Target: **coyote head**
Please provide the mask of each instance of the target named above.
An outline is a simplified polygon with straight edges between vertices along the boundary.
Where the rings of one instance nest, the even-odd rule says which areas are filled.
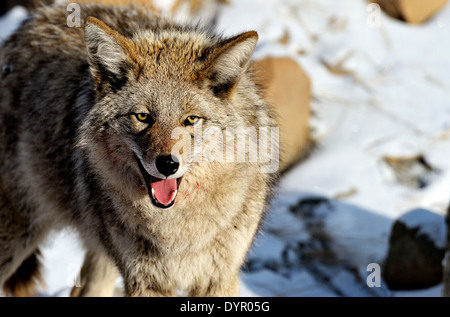
[[[189,157],[173,154],[172,148],[178,140],[172,138],[173,129],[183,129],[193,141],[195,125],[202,125],[204,129],[211,125],[223,127],[251,125],[252,116],[251,107],[257,107],[251,96],[256,94],[246,75],[247,66],[256,45],[258,37],[256,32],[250,31],[231,38],[222,38],[196,28],[177,26],[163,20],[158,20],[153,29],[140,30],[131,37],[126,37],[97,19],[90,16],[86,21],[84,32],[91,74],[95,84],[96,102],[89,112],[80,131],[80,142],[86,149],[91,163],[114,186],[122,191],[147,192],[153,205],[160,208],[169,208],[175,203],[179,187],[187,173],[196,168]]]

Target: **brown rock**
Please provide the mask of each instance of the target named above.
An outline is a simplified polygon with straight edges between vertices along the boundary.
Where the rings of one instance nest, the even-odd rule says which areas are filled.
[[[426,21],[447,3],[447,0],[369,0],[370,2],[379,4],[382,9],[389,15],[392,17],[403,20],[410,23],[417,24],[422,23]]]
[[[301,158],[306,152],[311,143],[309,123],[310,111],[310,81],[308,77],[301,68],[297,62],[290,58],[284,57],[278,58],[272,57],[268,57],[263,59],[255,61],[253,67],[257,81],[265,89],[265,97],[267,101],[273,104],[279,117],[280,137],[280,151],[281,157],[280,168],[281,172],[285,170]]]
[[[436,285],[442,282],[443,276],[443,268],[442,263],[446,249],[437,247],[434,241],[426,234],[420,233],[420,227],[409,227],[400,220],[395,221],[392,229],[389,244],[389,248],[382,272],[383,272],[383,277],[388,287],[392,290],[407,290],[428,288]],[[442,216],[442,223],[444,221]]]

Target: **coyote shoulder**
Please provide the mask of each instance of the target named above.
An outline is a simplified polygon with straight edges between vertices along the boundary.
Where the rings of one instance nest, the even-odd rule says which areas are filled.
[[[126,296],[175,296],[180,289],[190,296],[237,296],[239,271],[266,211],[276,173],[263,172],[263,160],[237,160],[233,154],[239,152],[251,157],[252,145],[237,146],[229,153],[224,137],[212,133],[200,139],[205,147],[195,147],[197,131],[236,129],[254,127],[261,146],[261,127],[276,127],[271,107],[263,99],[248,67],[258,39],[257,32],[251,31],[231,37],[218,36],[199,26],[179,25],[137,6],[121,7],[87,4],[81,6],[82,27],[68,27],[66,6],[57,5],[40,8],[4,43],[0,50],[0,219],[0,283],[10,295],[32,295],[39,275],[39,248],[51,230],[71,226],[79,232],[87,251],[81,274],[81,286],[72,290],[72,296],[111,296],[118,275],[122,275]],[[206,148],[210,153],[220,148],[228,151],[222,154],[235,159],[210,159],[203,157]],[[270,148],[277,153],[276,138],[269,135]],[[174,131],[183,131],[174,137]]]

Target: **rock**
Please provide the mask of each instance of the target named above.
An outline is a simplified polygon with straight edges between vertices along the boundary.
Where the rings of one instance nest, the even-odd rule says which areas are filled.
[[[424,209],[414,209],[401,217],[394,222],[391,232],[388,253],[384,263],[383,273],[383,277],[386,283],[391,290],[401,290],[422,289],[437,285],[442,282],[443,272],[442,262],[445,254],[446,234],[446,227],[444,217]]]
[[[431,184],[435,175],[439,174],[439,171],[429,163],[423,154],[417,154],[410,156],[392,156],[388,155],[381,158],[382,162],[390,169],[390,173],[393,177],[393,180],[398,183],[415,189],[421,189],[426,187]]]
[[[280,137],[280,154],[281,156],[280,169],[282,172],[295,163],[305,154],[311,143],[309,123],[310,111],[310,81],[308,77],[296,61],[290,58],[284,57],[268,57],[254,62],[253,67],[257,81],[265,90],[265,97],[267,101],[273,104],[279,117]]]
[[[443,280],[443,289],[442,293],[443,297],[450,297],[450,205],[447,210],[446,220],[447,230],[447,237],[446,254],[443,263],[444,267]]]
[[[417,24],[422,23],[426,21],[430,18],[440,9],[447,3],[447,0],[369,0],[370,2],[379,4],[382,9],[389,15],[392,17],[403,20],[410,23]]]

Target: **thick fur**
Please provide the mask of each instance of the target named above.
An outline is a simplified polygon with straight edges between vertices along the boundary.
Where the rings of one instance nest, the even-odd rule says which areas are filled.
[[[263,218],[276,173],[261,173],[261,162],[238,162],[182,161],[176,177],[182,176],[174,206],[163,210],[152,204],[137,159],[154,177],[160,177],[153,163],[158,156],[170,154],[177,141],[170,136],[177,127],[193,135],[193,126],[183,126],[184,118],[193,114],[200,116],[203,128],[218,126],[223,130],[229,127],[269,127],[275,125],[272,111],[262,98],[248,69],[249,60],[257,41],[257,34],[251,31],[227,39],[210,33],[197,26],[177,25],[137,6],[116,8],[99,5],[81,5],[82,27],[67,27],[67,13],[65,5],[38,9],[0,49],[0,63],[3,67],[0,86],[0,286],[12,278],[22,263],[30,259],[51,230],[70,225],[79,231],[88,251],[81,275],[82,289],[74,289],[72,295],[111,296],[115,278],[121,273],[127,296],[174,296],[181,290],[192,296],[238,296],[238,273]],[[150,112],[152,124],[139,123],[133,113]]]

